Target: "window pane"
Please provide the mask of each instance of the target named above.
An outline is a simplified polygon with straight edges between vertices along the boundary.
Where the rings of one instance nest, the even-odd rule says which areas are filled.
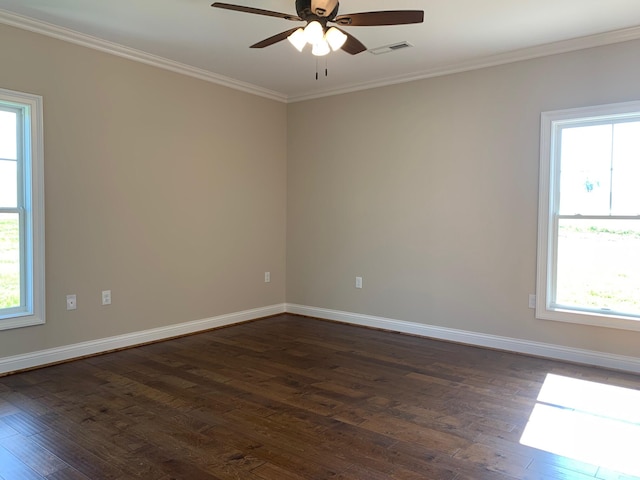
[[[0,215],[0,309],[5,308],[18,307],[21,305],[20,294],[20,270],[19,225],[19,217],[17,213],[13,214],[5,213]]]
[[[558,245],[556,305],[617,312],[640,316],[640,220],[612,220],[560,219]]]
[[[614,128],[614,139],[612,181],[612,215],[640,215],[640,122],[625,123],[616,124]]]
[[[0,110],[0,158],[17,160],[17,116],[15,112],[4,111]]]
[[[610,215],[611,152],[612,148],[612,124],[601,125],[566,128],[562,129],[561,138],[560,214],[567,215]]]
[[[17,207],[17,162],[9,160],[0,160],[0,207]]]

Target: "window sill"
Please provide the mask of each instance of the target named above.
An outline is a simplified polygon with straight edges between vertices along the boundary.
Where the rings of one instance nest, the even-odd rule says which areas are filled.
[[[547,320],[578,324],[623,330],[640,331],[640,318],[635,317],[610,314],[599,314],[595,312],[580,311],[560,308],[548,308],[544,305],[536,307],[536,319]]]

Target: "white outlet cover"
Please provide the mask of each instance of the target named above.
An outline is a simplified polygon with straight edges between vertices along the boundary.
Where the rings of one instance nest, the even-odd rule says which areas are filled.
[[[104,290],[106,291],[102,291],[102,305],[110,305],[111,303],[111,291],[109,290]]]
[[[66,302],[67,310],[75,310],[77,307],[77,301],[76,296],[75,294],[71,294],[66,296]]]

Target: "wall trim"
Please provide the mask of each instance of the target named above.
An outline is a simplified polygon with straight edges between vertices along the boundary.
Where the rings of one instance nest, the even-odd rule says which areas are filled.
[[[205,70],[151,54],[69,29],[20,15],[0,9],[0,24],[4,24],[103,52],[181,74],[255,95],[282,102],[286,102],[286,96],[280,93]]]
[[[135,346],[240,323],[283,313],[288,313],[341,322],[365,327],[374,328],[482,347],[595,366],[636,373],[640,373],[640,358],[569,347],[449,328],[369,315],[287,303],[283,303],[177,324],[43,350],[8,357],[0,358],[0,375],[48,365],[106,352]]]
[[[336,321],[373,328],[377,328],[392,331],[494,349],[583,364],[636,373],[640,373],[640,357],[625,356],[544,343],[442,327],[394,319],[287,303],[285,310],[289,313]]]
[[[338,88],[287,97],[287,103],[293,103],[335,95],[343,94],[427,79],[514,63],[554,55],[630,41],[640,39],[640,27],[631,27],[629,28],[565,40],[506,52],[462,61],[447,65],[439,66],[420,72],[350,85]]]
[[[110,337],[12,356],[0,359],[0,375],[66,361],[86,356],[94,355],[110,351],[163,340],[175,337],[244,322],[278,314],[285,313],[285,304],[276,304],[269,306],[258,308],[182,323]]]
[[[331,89],[305,94],[289,96],[283,93],[270,90],[209,71],[184,64],[69,29],[0,9],[0,24],[4,24],[122,57],[245,92],[286,103],[293,103],[313,99],[421,80],[429,78],[464,72],[552,55],[634,40],[640,38],[640,26],[596,34],[502,53],[475,59],[465,60],[450,65],[438,66],[428,70],[379,80],[348,85],[337,89]]]

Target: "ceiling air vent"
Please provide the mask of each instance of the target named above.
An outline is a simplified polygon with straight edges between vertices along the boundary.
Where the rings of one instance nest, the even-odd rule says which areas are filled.
[[[378,55],[391,52],[402,49],[414,46],[406,41],[402,41],[397,43],[368,50],[371,54]]]

